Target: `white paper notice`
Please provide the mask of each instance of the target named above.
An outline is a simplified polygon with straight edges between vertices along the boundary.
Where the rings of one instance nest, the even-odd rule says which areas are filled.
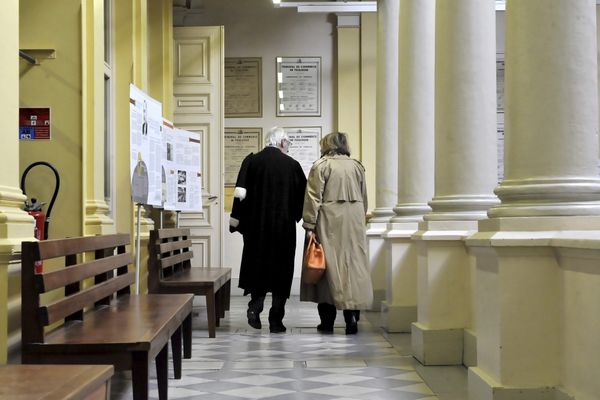
[[[320,158],[320,151],[321,127],[296,127],[294,128],[284,128],[289,138],[291,143],[288,154],[293,158],[299,162],[304,172],[307,176],[314,162]]]
[[[170,181],[168,185],[170,191],[174,193],[175,201],[175,209],[183,211],[189,211],[202,212],[202,194],[201,163],[201,142],[199,134],[175,128],[173,132],[172,141],[172,154],[173,160]]]
[[[130,173],[132,184],[132,197],[134,202],[156,206],[162,206],[162,153],[163,145],[161,132],[162,118],[162,107],[161,103],[153,99],[133,85],[130,85]]]

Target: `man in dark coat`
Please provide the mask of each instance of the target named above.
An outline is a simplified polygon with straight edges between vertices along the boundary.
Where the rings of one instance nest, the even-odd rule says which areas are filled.
[[[261,329],[260,314],[263,309],[265,296],[268,292],[272,293],[272,304],[269,314],[270,333],[280,333],[286,330],[282,322],[285,312],[285,303],[290,294],[294,268],[296,240],[296,223],[301,219],[306,180],[303,170],[298,162],[286,154],[290,144],[288,137],[283,129],[275,127],[270,130],[265,139],[266,147],[258,153],[248,155],[242,163],[236,184],[230,223],[230,231],[238,231],[243,235],[244,243],[239,282],[239,287],[244,289],[244,295],[250,293],[251,297],[247,310],[248,324],[257,329]]]

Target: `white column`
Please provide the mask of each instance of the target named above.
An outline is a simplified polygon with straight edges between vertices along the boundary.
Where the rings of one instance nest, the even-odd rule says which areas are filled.
[[[417,297],[416,291],[417,281],[417,258],[416,247],[410,237],[418,230],[418,222],[422,221],[423,215],[431,210],[427,203],[434,196],[434,95],[435,23],[435,0],[400,0],[399,44],[398,143],[398,202],[394,209],[395,215],[391,220],[387,231],[384,235],[388,252],[387,263],[387,285],[386,300],[382,305],[382,324],[389,332],[410,332],[412,322],[416,321]]]
[[[378,0],[378,58],[377,91],[377,155],[376,170],[377,176],[376,207],[373,211],[373,217],[372,222],[387,222],[394,214],[392,209],[397,199],[397,154],[398,132],[398,41],[399,15],[399,0]]]
[[[511,2],[506,14],[506,108],[505,179],[496,191],[502,203],[490,210],[490,217],[523,216],[600,215],[600,180],[598,176],[598,109],[595,11],[592,0],[556,1],[531,0],[523,2]]]
[[[386,231],[388,222],[394,214],[393,209],[397,196],[397,154],[398,132],[398,44],[399,0],[378,0],[378,35],[377,39],[378,51],[377,69],[376,174],[376,206],[372,213],[367,232],[369,259],[374,295],[373,309],[379,310],[382,301],[385,297],[386,259],[384,240],[381,235]]]
[[[490,220],[480,222],[479,232],[467,241],[477,259],[477,367],[469,369],[469,395],[472,400],[571,398],[595,398],[600,387],[597,375],[589,372],[598,370],[598,314],[586,308],[593,303],[596,308],[600,283],[596,269],[600,220],[600,181],[598,177],[598,114],[596,20],[595,0],[508,0],[506,15],[505,181],[495,190],[502,203],[489,211]]]
[[[497,183],[496,137],[495,11],[493,2],[476,0],[438,0],[436,9],[435,136],[436,157],[435,162],[435,196],[430,204],[434,212],[425,215],[425,220],[476,220],[484,218],[488,209],[498,201],[492,192]]]
[[[424,216],[425,222],[420,224],[419,231],[413,237],[417,244],[419,256],[418,275],[418,322],[413,324],[411,337],[414,355],[424,364],[464,364],[463,353],[471,354],[475,343],[472,330],[471,293],[470,277],[474,268],[474,261],[465,247],[464,239],[477,229],[477,220],[485,218],[487,209],[498,202],[492,191],[497,183],[496,138],[495,5],[493,1],[470,0],[436,0],[435,85],[435,195],[430,204],[432,211]]]

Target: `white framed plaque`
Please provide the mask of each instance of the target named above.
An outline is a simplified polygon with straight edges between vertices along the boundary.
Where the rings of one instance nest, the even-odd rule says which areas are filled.
[[[262,61],[260,57],[253,57],[251,58],[225,58],[224,71],[225,79],[224,102],[225,118],[262,117]]]
[[[256,153],[261,150],[262,136],[262,128],[248,128],[233,127],[224,129],[224,168],[225,174],[224,181],[224,185],[228,187],[234,187],[236,182],[238,173],[243,160],[249,153]]]
[[[307,176],[314,162],[320,158],[320,153],[321,127],[283,127],[288,136],[291,143],[288,154],[290,156],[299,162],[306,176]]]
[[[321,116],[321,57],[276,57],[276,64],[277,79],[276,92],[276,116]]]

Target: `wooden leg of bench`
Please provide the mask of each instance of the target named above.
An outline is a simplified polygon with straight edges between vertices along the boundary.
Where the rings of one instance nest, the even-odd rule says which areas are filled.
[[[225,285],[224,284],[225,292],[224,294],[225,298],[225,308],[224,306],[225,311],[229,311],[230,310],[230,306],[231,288],[230,290],[231,285],[231,281],[229,279]]]
[[[192,355],[192,312],[184,320],[182,325],[183,333],[182,331],[183,337],[183,357],[186,359],[191,359]]]
[[[132,378],[133,400],[147,400],[149,387],[148,354],[147,352],[134,352],[132,355]]]
[[[212,288],[206,293],[207,315],[208,319],[208,323],[209,337],[214,339],[216,336],[216,321],[215,298],[215,294]]]
[[[226,290],[224,286],[219,289],[218,294],[219,292],[219,314],[220,318],[224,318],[225,316],[225,311],[226,305],[225,294]]]
[[[156,357],[155,361],[156,363],[157,383],[158,387],[159,397],[160,400],[168,400],[168,343],[166,343],[162,349]]]
[[[215,323],[216,327],[220,327],[220,319],[222,316],[222,310],[221,293],[218,289],[215,293],[215,315],[216,313]]]
[[[180,326],[171,337],[172,353],[173,357],[174,377],[176,379],[181,379],[182,361],[182,327]]]

